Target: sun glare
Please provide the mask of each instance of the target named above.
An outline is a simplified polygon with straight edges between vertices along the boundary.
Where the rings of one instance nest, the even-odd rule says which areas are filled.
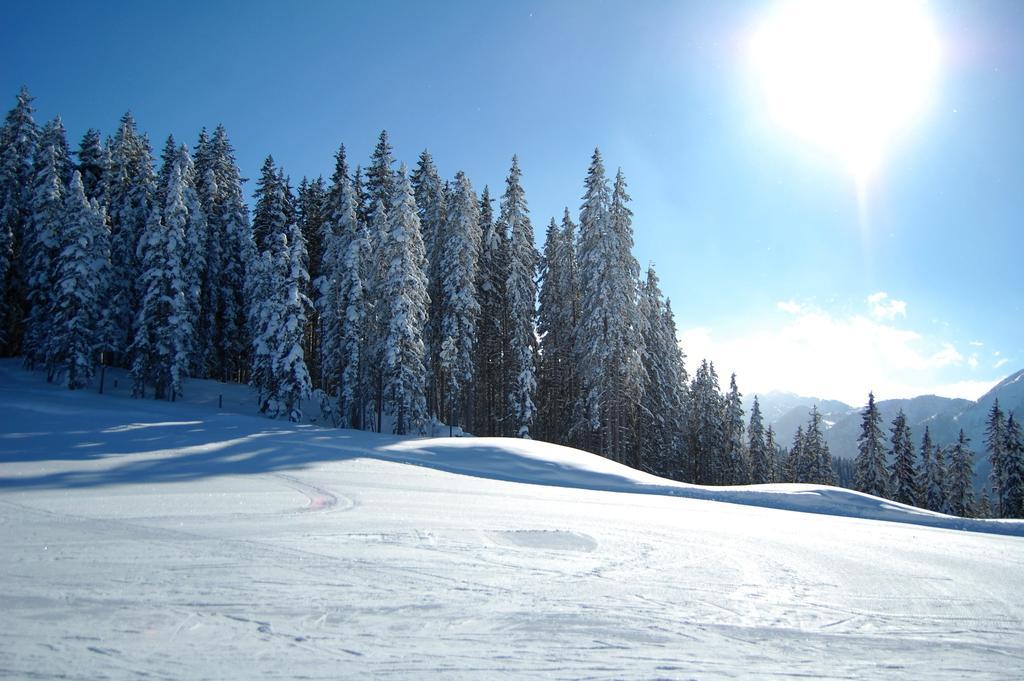
[[[761,23],[752,40],[751,51],[754,67],[772,117],[783,127],[837,155],[849,169],[861,192],[881,163],[885,151],[895,138],[912,126],[929,104],[938,69],[939,46],[926,3],[913,0],[788,0],[776,5]]]

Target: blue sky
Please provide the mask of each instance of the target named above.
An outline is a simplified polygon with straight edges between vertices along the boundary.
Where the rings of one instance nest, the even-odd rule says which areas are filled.
[[[244,175],[255,177],[263,157],[271,152],[293,178],[330,174],[333,152],[344,141],[354,162],[367,158],[381,128],[389,129],[398,157],[412,165],[421,149],[430,148],[444,176],[464,169],[475,185],[500,190],[512,155],[518,153],[536,232],[567,205],[576,212],[591,151],[599,145],[609,168],[623,167],[633,199],[636,254],[642,265],[655,261],[666,294],[671,296],[690,369],[705,355],[726,375],[735,370],[744,393],[782,389],[861,403],[869,388],[882,398],[933,392],[974,398],[993,382],[1024,365],[1024,316],[1021,312],[1024,194],[1024,2],[933,2],[928,7],[941,52],[936,86],[924,114],[892,142],[861,206],[850,172],[834,155],[784,130],[768,113],[751,61],[749,43],[777,3],[673,2],[337,2],[17,3],[7,7],[0,31],[0,91],[9,109],[22,83],[35,95],[38,121],[61,113],[74,146],[87,126],[109,133],[129,107],[158,150],[167,134],[193,144],[201,126],[226,125]]]

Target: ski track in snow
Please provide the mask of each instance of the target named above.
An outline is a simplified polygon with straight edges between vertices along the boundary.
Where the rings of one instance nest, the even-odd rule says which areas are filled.
[[[337,678],[769,679],[790,678],[1018,678],[1024,659],[1024,538],[956,530],[942,517],[822,488],[774,486],[771,491],[694,489],[624,471],[612,463],[534,442],[417,440],[293,427],[252,417],[209,413],[210,393],[227,388],[195,381],[198,404],[141,402],[58,391],[0,361],[0,646],[0,678],[120,679]],[[868,511],[906,523],[845,517]],[[761,504],[718,503],[748,496]],[[818,512],[793,513],[786,504]]]

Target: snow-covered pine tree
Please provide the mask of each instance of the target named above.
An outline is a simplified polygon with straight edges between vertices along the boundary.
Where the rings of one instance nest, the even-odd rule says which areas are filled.
[[[1006,486],[1006,422],[997,398],[989,412],[986,425],[985,440],[986,453],[990,460],[991,466],[990,480],[995,516],[1000,518],[1004,517],[1003,510],[1005,504]]]
[[[478,340],[475,352],[475,380],[476,388],[474,433],[484,436],[507,435],[507,396],[509,392],[509,349],[507,283],[509,272],[509,235],[495,222],[489,188],[485,185],[479,202],[480,213],[481,253],[479,261],[477,288],[481,309],[478,328]]]
[[[97,358],[98,328],[101,318],[109,246],[105,217],[96,200],[87,200],[79,171],[75,170],[65,197],[60,246],[56,259],[54,273],[54,298],[51,310],[49,351],[48,362],[56,374],[62,376],[66,386],[72,390],[86,387],[94,371]]]
[[[510,418],[517,437],[529,438],[531,427],[536,417],[535,403],[537,338],[535,329],[536,307],[536,275],[539,256],[534,245],[534,237],[526,200],[520,181],[521,175],[517,157],[513,156],[512,164],[506,183],[506,190],[502,198],[498,225],[510,236],[508,277],[506,283],[508,314],[510,391],[507,397]]]
[[[919,504],[923,507],[933,511],[942,512],[946,511],[945,468],[942,447],[934,447],[930,433],[930,428],[926,426],[921,445],[921,460],[919,476],[917,485],[920,493]]]
[[[1005,434],[1004,475],[1004,499],[1003,518],[1024,518],[1024,437],[1013,413],[1007,419]]]
[[[183,383],[188,371],[190,355],[190,340],[193,332],[188,300],[189,292],[183,259],[185,250],[183,181],[180,165],[172,164],[166,207],[152,211],[138,246],[138,257],[142,266],[142,295],[141,306],[136,317],[134,339],[130,352],[132,357],[131,372],[134,384],[133,395],[144,398],[146,384],[152,384],[155,398],[173,400],[182,393]]]
[[[262,253],[272,246],[276,248],[277,244],[271,245],[268,241],[272,235],[281,234],[288,219],[285,195],[281,186],[281,178],[272,156],[268,154],[262,166],[254,195],[255,207],[252,222],[253,239],[257,252]]]
[[[687,451],[690,458],[688,469],[689,481],[699,484],[717,484],[720,477],[720,461],[724,448],[724,399],[721,395],[717,375],[713,364],[704,359],[695,374],[689,393],[690,397],[687,414]]]
[[[744,449],[744,427],[742,401],[742,395],[738,389],[735,372],[730,376],[730,387],[725,399],[725,412],[724,417],[725,439],[724,465],[722,483],[731,485],[748,483],[749,478],[749,472],[746,453]]]
[[[636,299],[639,267],[632,253],[632,228],[624,177],[619,171],[613,191],[609,191],[600,151],[595,149],[585,183],[586,188],[580,213],[579,259],[581,290],[581,313],[576,352],[582,386],[581,405],[576,412],[586,420],[574,424],[574,431],[581,434],[591,450],[617,461],[635,460],[636,454],[634,433],[637,409],[643,384],[642,344]]]
[[[805,438],[803,426],[798,426],[798,429],[794,435],[793,441],[784,464],[784,481],[789,482],[806,482],[803,478],[802,462],[805,460],[804,452]]]
[[[886,453],[881,424],[881,417],[876,406],[872,391],[869,395],[868,403],[863,412],[861,432],[858,441],[858,453],[855,459],[856,473],[856,487],[858,491],[887,499],[889,493],[888,476],[886,469]]]
[[[235,162],[234,153],[223,126],[218,126],[210,139],[204,141],[205,135],[201,135],[196,150],[196,189],[207,223],[206,269],[202,287],[201,312],[197,334],[198,342],[197,352],[203,375],[224,380],[241,381],[248,365],[247,358],[250,346],[246,323],[247,309],[245,294],[247,264],[255,251],[239,170]]]
[[[445,303],[443,276],[441,271],[448,209],[444,182],[442,182],[430,153],[425,149],[420,155],[418,163],[411,176],[411,182],[417,207],[426,256],[426,271],[430,301],[427,325],[424,336],[426,348],[426,361],[428,380],[428,411],[436,416],[450,405],[450,400],[444,400],[446,382],[443,377],[441,354],[445,337],[442,329]]]
[[[111,274],[107,295],[110,338],[102,339],[104,349],[113,353],[116,362],[126,366],[132,361],[129,349],[134,343],[133,335],[137,314],[142,307],[142,293],[145,287],[140,245],[142,235],[149,227],[150,218],[155,208],[158,213],[162,207],[153,203],[155,180],[152,155],[148,139],[137,132],[134,119],[129,111],[122,117],[119,128],[110,144],[110,160],[105,181],[110,229]]]
[[[563,365],[559,352],[561,345],[561,308],[563,304],[558,287],[562,263],[557,259],[561,235],[553,217],[547,227],[543,249],[538,269],[539,292],[538,297],[538,323],[537,327],[539,350],[537,369],[537,398],[538,416],[534,431],[537,439],[549,442],[564,443],[564,437],[560,431],[563,415],[558,408],[560,377]]]
[[[78,161],[76,169],[80,172],[85,195],[88,200],[97,200],[102,207],[106,195],[105,180],[108,174],[109,159],[108,152],[97,129],[90,128],[84,133],[77,152]]]
[[[259,224],[262,231],[261,240],[265,247],[250,266],[247,288],[250,305],[250,323],[253,342],[253,361],[250,381],[257,391],[260,409],[274,418],[285,417],[294,422],[301,421],[301,401],[309,395],[311,384],[302,346],[310,301],[305,293],[308,286],[307,257],[303,235],[294,218],[292,194],[282,170],[274,168],[272,160],[264,164],[266,172],[257,190],[259,219],[254,218],[254,225]]]
[[[398,174],[391,208],[387,215],[387,229],[380,242],[380,261],[388,264],[376,293],[383,309],[383,393],[386,410],[394,419],[394,434],[404,434],[421,431],[428,417],[425,398],[424,333],[428,304],[425,253],[419,229],[419,220],[410,182],[403,163]]]
[[[748,447],[751,473],[750,482],[754,484],[765,484],[773,482],[774,463],[771,450],[766,442],[762,414],[760,409],[758,397],[755,395],[750,417],[748,432]]]
[[[313,301],[316,297],[314,282],[321,275],[324,244],[322,240],[327,211],[327,191],[322,176],[311,181],[304,177],[300,183],[296,199],[296,222],[302,234],[307,250],[309,281],[305,295]],[[305,330],[303,344],[304,353],[311,378],[316,385],[320,385],[321,367],[321,358],[320,354],[322,329],[318,309],[314,306],[310,311]]]
[[[811,410],[803,442],[802,457],[800,461],[797,482],[802,482],[816,484],[833,485],[835,482],[830,451],[824,437],[822,425],[822,417],[815,404]]]
[[[364,183],[363,190],[365,194],[365,198],[371,214],[378,203],[382,203],[385,207],[390,207],[392,200],[395,195],[397,182],[396,174],[393,168],[395,162],[393,151],[387,131],[383,129],[379,136],[377,144],[371,155],[371,163],[364,173]]]
[[[769,425],[765,433],[765,448],[772,464],[771,469],[772,477],[769,482],[777,482],[782,480],[783,466],[781,451],[775,439],[775,434],[772,425]]]
[[[348,171],[345,149],[343,144],[335,156],[336,163],[328,196],[322,239],[324,247],[321,272],[316,288],[319,293],[317,306],[321,319],[322,388],[337,397],[337,425],[346,428],[363,428],[366,423],[366,410],[370,396],[367,330],[368,302],[364,283],[368,273],[369,244],[365,227],[358,219],[358,201]]]
[[[48,381],[53,379],[55,367],[46,359],[50,353],[49,342],[53,338],[51,325],[55,292],[54,286],[55,263],[61,244],[61,234],[64,227],[65,185],[62,179],[58,152],[51,139],[49,144],[39,149],[36,160],[30,219],[23,236],[24,280],[27,308],[24,320],[23,350],[25,365],[30,368],[46,365]]]
[[[439,311],[441,345],[438,383],[443,384],[444,414],[450,424],[461,423],[465,428],[469,427],[470,390],[474,374],[473,352],[477,339],[477,326],[480,310],[476,288],[478,263],[480,254],[479,208],[476,195],[470,182],[463,172],[459,171],[456,176],[447,213],[439,234],[434,237],[439,243],[434,245],[440,259],[437,268],[440,284],[437,293],[441,298],[441,304],[431,308]]]
[[[274,364],[277,409],[275,416],[285,415],[291,422],[300,422],[302,417],[301,401],[309,396],[312,386],[303,350],[306,326],[311,303],[305,292],[308,288],[307,254],[303,234],[294,219],[288,221],[283,263],[285,267],[281,281],[282,289],[277,292],[281,325],[276,334],[278,349]]]
[[[32,98],[23,86],[18,94],[15,107],[8,112],[0,132],[0,355],[18,355],[21,351],[22,321],[26,307],[22,248],[32,209],[33,162],[36,152],[39,132],[33,119]]]
[[[653,265],[648,268],[646,281],[642,284],[639,298],[641,331],[643,338],[644,383],[640,407],[641,415],[637,436],[641,442],[640,463],[642,469],[667,477],[677,477],[680,473],[680,457],[682,445],[682,427],[684,419],[684,394],[687,380],[681,351],[676,340],[674,321],[668,301],[664,301]]]
[[[915,458],[915,451],[912,442],[910,429],[906,421],[905,415],[901,409],[894,419],[891,430],[891,452],[892,462],[890,478],[890,490],[894,501],[910,505],[916,505],[919,497],[916,481],[918,476]]]
[[[950,461],[948,473],[948,495],[949,513],[963,517],[968,517],[974,514],[973,471],[973,453],[969,446],[969,440],[961,428],[957,443],[950,449]]]

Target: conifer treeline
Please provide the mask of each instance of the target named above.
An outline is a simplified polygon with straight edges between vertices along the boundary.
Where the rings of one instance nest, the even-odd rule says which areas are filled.
[[[73,388],[86,387],[99,365],[128,368],[136,395],[172,400],[184,393],[187,376],[249,383],[256,389],[261,412],[298,421],[310,400],[338,426],[414,434],[441,422],[477,435],[533,437],[578,447],[659,475],[705,484],[790,481],[834,484],[835,474],[816,409],[788,452],[777,447],[771,427],[765,429],[757,400],[746,423],[735,375],[723,395],[713,363],[702,362],[691,382],[677,338],[671,302],[664,297],[652,266],[643,279],[634,255],[631,202],[622,170],[610,182],[599,151],[594,150],[576,223],[569,210],[548,224],[543,252],[538,254],[518,160],[513,160],[497,207],[486,185],[479,195],[464,172],[445,182],[425,150],[411,173],[394,159],[387,133],[382,132],[366,167],[350,167],[344,146],[338,149],[331,181],[302,179],[295,192],[285,172],[268,156],[257,179],[251,221],[230,142],[223,127],[201,132],[193,150],[168,138],[157,172],[148,140],[126,113],[112,139],[90,129],[72,156],[59,118],[37,129],[28,92],[23,89],[0,131],[0,274],[4,283],[0,348]]]

